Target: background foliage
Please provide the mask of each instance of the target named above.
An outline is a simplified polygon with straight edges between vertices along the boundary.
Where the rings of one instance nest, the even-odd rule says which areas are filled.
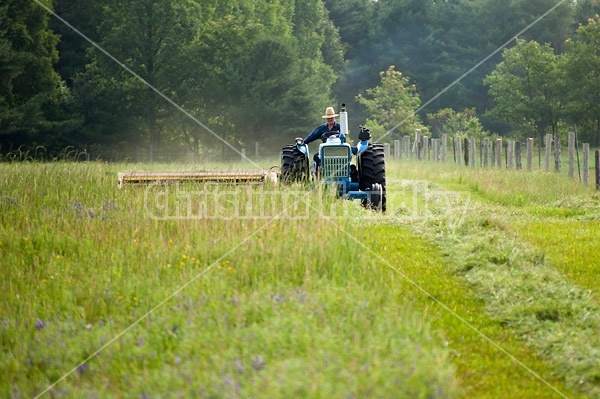
[[[43,148],[48,157],[71,145],[94,159],[166,160],[176,158],[225,158],[236,155],[232,148],[251,148],[257,140],[263,152],[275,152],[295,136],[306,136],[319,122],[325,106],[347,103],[353,128],[368,121],[376,129],[389,129],[401,123],[419,104],[427,104],[418,123],[436,124],[427,117],[445,109],[457,113],[472,109],[483,130],[509,136],[542,135],[566,126],[579,126],[580,140],[599,145],[598,79],[600,39],[597,16],[600,6],[595,0],[565,2],[513,41],[514,37],[557,3],[553,0],[495,2],[491,0],[455,0],[442,2],[414,0],[282,0],[128,1],[4,0],[0,6],[0,152]],[[391,98],[384,111],[389,120],[383,121],[365,99],[376,92]],[[386,90],[386,84],[402,88],[420,101],[407,103]],[[380,78],[393,68],[403,79],[387,83]],[[414,130],[412,124],[402,123],[388,138]],[[467,74],[472,68],[508,41],[508,47]],[[45,10],[43,4],[69,23],[71,27]],[[163,97],[185,109],[187,115]]]

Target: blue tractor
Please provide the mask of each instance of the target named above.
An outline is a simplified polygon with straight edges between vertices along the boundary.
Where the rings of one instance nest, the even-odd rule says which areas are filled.
[[[297,138],[294,145],[287,145],[282,148],[281,159],[281,178],[284,183],[308,181],[313,180],[322,184],[336,187],[338,195],[345,199],[360,199],[363,206],[385,212],[386,208],[386,182],[384,149],[383,144],[370,142],[371,136],[369,130],[361,126],[358,135],[358,144],[354,146],[347,142],[348,134],[347,112],[343,103],[340,115],[341,132],[333,132],[321,138],[323,142],[319,147],[318,156],[311,166],[309,162],[309,148],[302,138]],[[354,156],[357,162],[352,163]]]

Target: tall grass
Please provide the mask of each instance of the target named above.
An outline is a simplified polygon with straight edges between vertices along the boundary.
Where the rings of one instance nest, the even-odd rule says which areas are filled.
[[[301,205],[308,187],[266,188],[193,185],[133,186],[117,189],[116,174],[124,165],[53,163],[0,164],[4,178],[0,184],[0,242],[2,278],[0,282],[0,344],[2,348],[0,390],[1,397],[32,397],[40,393],[54,397],[390,397],[457,397],[458,388],[442,335],[431,329],[424,315],[401,301],[403,291],[341,230],[354,228],[342,219],[332,225],[318,215],[320,210],[329,215],[339,211],[330,206],[348,207],[345,213],[367,213],[351,202],[339,204],[325,193],[311,197],[311,209]],[[257,197],[266,198],[267,207],[252,208]]]

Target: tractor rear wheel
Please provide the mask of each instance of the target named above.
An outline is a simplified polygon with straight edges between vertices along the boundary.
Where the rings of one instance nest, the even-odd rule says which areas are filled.
[[[281,180],[285,183],[290,183],[302,181],[307,181],[310,175],[309,165],[309,161],[305,154],[300,151],[296,145],[287,145],[282,148],[281,157]]]
[[[363,202],[364,206],[380,210],[386,212],[386,182],[385,165],[384,146],[380,143],[369,143],[367,149],[358,156],[358,162],[359,186],[360,190],[371,192],[370,198]]]

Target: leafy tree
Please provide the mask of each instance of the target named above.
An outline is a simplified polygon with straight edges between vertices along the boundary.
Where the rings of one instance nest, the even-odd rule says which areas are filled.
[[[327,18],[327,14],[320,0],[296,2],[290,0],[268,1],[239,0],[191,2],[187,0],[167,1],[136,0],[129,2],[105,0],[111,4],[104,8],[105,22],[98,28],[104,34],[100,44],[114,59],[95,51],[85,73],[78,80],[87,90],[77,90],[86,118],[96,124],[89,137],[96,141],[113,131],[131,132],[119,134],[121,141],[138,143],[155,149],[163,144],[172,147],[186,146],[195,153],[208,151],[215,146],[215,136],[221,137],[221,152],[229,146],[239,147],[259,139],[263,142],[288,142],[293,132],[300,135],[311,129],[315,120],[309,116],[330,102],[331,87],[344,67],[343,49],[336,29]],[[118,60],[154,88],[184,108],[195,120],[180,112],[113,60]],[[100,116],[112,111],[114,118],[105,122]],[[94,110],[87,107],[96,102]]]
[[[553,49],[548,45],[541,45],[536,42],[518,39],[515,47],[503,51],[503,60],[491,74],[487,76],[484,82],[489,86],[489,91],[494,99],[495,107],[489,112],[492,116],[502,118],[517,127],[523,128],[526,133],[536,133],[541,138],[549,127],[554,135],[558,128],[558,124],[563,115],[564,99],[562,95],[565,85],[565,78]]]
[[[57,18],[51,17],[49,21],[49,27],[60,36],[60,40],[57,45],[59,56],[58,62],[55,64],[55,68],[67,85],[72,88],[73,80],[78,73],[84,72],[86,65],[90,62],[88,50],[90,43],[78,33]],[[81,33],[94,41],[98,41],[103,36],[96,31],[102,22],[103,13],[102,11],[108,0],[79,0],[75,2],[71,0],[53,0],[54,12],[61,18],[70,24]]]
[[[142,145],[148,149],[151,160],[166,134],[164,120],[174,109],[157,91],[168,97],[178,85],[184,69],[179,62],[182,49],[191,39],[194,33],[185,0],[167,1],[138,0],[125,2],[114,0],[107,0],[107,5],[104,9],[104,21],[98,29],[103,33],[99,46],[113,58],[93,48],[92,60],[85,73],[77,81],[86,85],[87,91],[76,87],[83,113],[88,121],[88,129],[96,133],[87,136],[102,142],[101,135],[111,131],[124,132],[118,141],[135,142],[138,149]],[[115,114],[105,120],[97,116]],[[114,108],[117,103],[121,108]]]
[[[368,40],[375,28],[374,19],[375,6],[376,2],[369,0],[326,0],[325,4],[331,20],[339,30],[340,38],[347,48],[346,57],[351,60],[361,56],[360,52],[365,44],[369,43]]]
[[[70,93],[52,67],[58,59],[56,48],[58,37],[48,29],[48,12],[31,0],[6,0],[0,8],[0,143],[4,148],[41,145],[46,146],[49,150],[69,144],[69,133],[77,126],[78,121],[69,111],[71,100]]]
[[[574,2],[566,1],[559,5],[554,11],[550,13],[533,25],[523,34],[522,38],[545,44],[549,44],[558,53],[562,52],[565,39],[570,35],[575,11]],[[518,25],[520,30],[531,24],[545,13],[557,5],[557,0],[513,0],[511,7],[513,10],[514,18]]]
[[[457,112],[449,108],[445,108],[436,112],[437,113],[427,115],[427,121],[430,123],[434,136],[440,137],[442,134],[457,135],[465,135],[471,137],[480,137],[483,133],[483,127],[478,118],[474,108],[469,109],[465,109],[461,112]]]
[[[406,77],[392,65],[386,71],[380,72],[381,83],[373,88],[367,89],[365,95],[359,94],[356,100],[365,107],[368,113],[366,124],[371,130],[374,137],[378,137],[392,139],[400,137],[406,134],[412,134],[415,128],[422,128],[419,117],[414,113],[421,103],[415,84],[410,84],[410,80]]]
[[[600,20],[598,16],[589,20],[587,25],[582,26],[577,30],[575,38],[567,42],[567,52],[563,55],[565,72],[569,78],[567,94],[569,100],[567,113],[572,121],[582,127],[584,131],[591,133],[589,139],[592,139],[595,145],[600,145]]]
[[[596,15],[600,14],[600,0],[579,0],[576,2],[575,19],[575,23],[578,25],[583,25],[587,24],[588,20],[595,17]],[[574,28],[577,29],[577,26]]]

